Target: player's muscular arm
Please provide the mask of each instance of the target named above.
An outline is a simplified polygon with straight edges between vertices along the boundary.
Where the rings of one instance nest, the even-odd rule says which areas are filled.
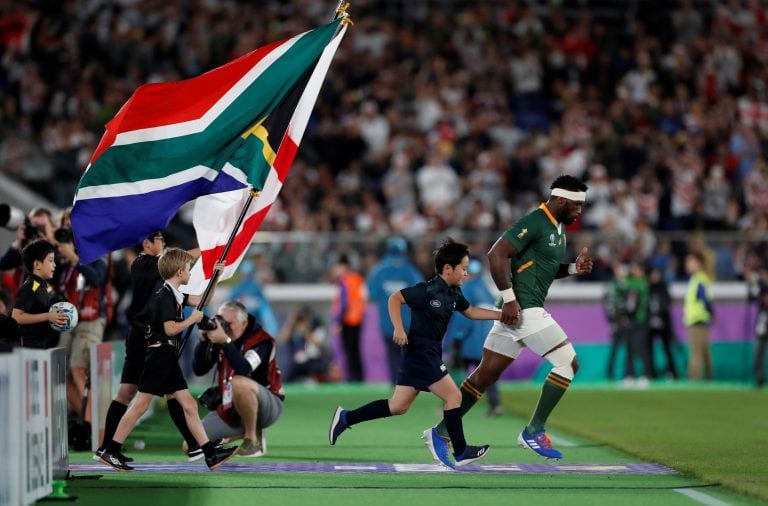
[[[503,293],[510,293],[504,291],[512,288],[509,276],[510,263],[510,259],[515,257],[518,253],[514,245],[501,236],[494,244],[488,252],[489,268],[492,278],[498,289]],[[516,299],[503,303],[500,322],[511,325],[518,323],[520,316],[520,305]]]

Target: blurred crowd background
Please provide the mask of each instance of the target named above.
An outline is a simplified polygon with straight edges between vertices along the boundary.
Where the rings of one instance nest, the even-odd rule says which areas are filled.
[[[768,233],[768,5],[765,0],[507,0],[353,0],[350,10],[354,23],[335,58],[294,166],[254,248],[253,264],[262,284],[327,281],[329,270],[342,254],[364,275],[379,258],[385,238],[396,234],[408,240],[411,257],[426,276],[432,274],[432,249],[447,234],[469,243],[480,258],[503,229],[548,197],[550,181],[563,172],[582,178],[590,186],[584,217],[570,228],[572,249],[589,246],[597,260],[591,281],[610,281],[617,263],[638,263],[661,271],[666,282],[685,280],[682,259],[692,249],[706,254],[708,273],[716,280],[743,280],[764,266]],[[336,0],[170,0],[160,3],[148,0],[0,0],[0,171],[60,208],[70,206],[79,177],[110,119],[140,84],[190,78],[261,46],[331,21]],[[184,246],[194,242],[193,231],[182,213],[166,233]]]

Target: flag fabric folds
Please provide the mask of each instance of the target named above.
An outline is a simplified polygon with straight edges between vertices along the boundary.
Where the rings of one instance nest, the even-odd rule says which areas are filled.
[[[289,169],[331,59],[346,30],[342,17],[331,23],[288,39],[255,50],[234,61],[194,78],[183,81],[140,86],[109,123],[78,185],[71,216],[75,242],[82,263],[87,263],[110,251],[138,243],[154,231],[165,228],[183,204],[204,196],[196,205],[211,221],[202,224],[197,236],[204,254],[202,272],[210,272],[217,258],[209,263],[221,236],[226,241],[235,223],[230,206],[236,206],[251,189],[262,192],[243,224],[242,233],[252,231],[248,243],[277,194]],[[238,234],[236,245],[246,241],[246,236]],[[245,253],[233,245],[233,252]]]
[[[276,199],[296,154],[311,113],[333,57],[344,34],[345,27],[326,47],[314,68],[307,72],[268,117],[249,133],[263,140],[261,146],[263,157],[270,165],[263,189],[250,205],[242,224],[236,234],[225,259],[226,267],[218,279],[222,280],[231,277],[242,260],[267,213]],[[196,199],[193,215],[193,222],[201,252],[201,259],[193,268],[190,282],[182,289],[187,293],[200,294],[213,275],[213,266],[221,257],[234,224],[248,196],[249,190],[236,190],[207,196]]]

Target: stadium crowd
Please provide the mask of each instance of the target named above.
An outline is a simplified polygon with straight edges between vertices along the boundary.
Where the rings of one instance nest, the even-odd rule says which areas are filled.
[[[714,244],[713,274],[725,279],[737,278],[765,257],[763,240],[768,230],[768,6],[762,0],[683,0],[679,2],[519,1],[356,0],[350,11],[355,22],[334,61],[294,167],[264,226],[266,230],[351,233],[383,236],[397,232],[413,240],[456,229],[490,239],[547,196],[546,184],[561,172],[575,175],[589,183],[588,209],[573,229],[592,233],[579,235],[579,241],[598,248],[594,279],[610,279],[613,260],[673,263],[664,266],[670,280],[685,277],[680,260],[691,245],[665,233],[680,231],[739,231],[740,241]],[[75,186],[108,121],[140,84],[193,77],[259,47],[329,21],[337,1],[306,0],[250,2],[192,0],[157,3],[143,0],[36,2],[0,1],[0,168],[61,207],[71,204]]]

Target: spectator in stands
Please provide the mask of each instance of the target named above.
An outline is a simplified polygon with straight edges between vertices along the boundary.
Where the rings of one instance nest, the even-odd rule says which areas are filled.
[[[503,151],[504,199],[513,208],[494,223],[476,227],[482,233],[513,223],[542,192],[539,171],[568,168],[577,176],[596,163],[605,166],[609,187],[621,179],[651,228],[677,232],[695,226],[747,230],[759,228],[766,215],[763,174],[745,180],[759,168],[768,144],[768,96],[764,87],[768,41],[764,7],[760,2],[640,2],[630,16],[620,3],[586,1],[581,12],[544,2],[511,7],[505,3],[440,2],[418,9],[393,8],[385,1],[358,6],[360,18],[380,20],[373,29],[350,31],[333,65],[338,69],[325,87],[292,172],[264,225],[265,229],[316,231],[374,230],[385,236],[392,233],[431,234],[447,226],[435,211],[435,201],[469,202],[473,162],[481,152]],[[139,84],[192,77],[254,49],[262,41],[282,40],[291,26],[311,26],[326,22],[325,3],[266,0],[230,8],[227,2],[207,2],[194,9],[168,9],[146,17],[137,2],[114,9],[99,1],[76,13],[44,2],[25,7],[24,22],[0,41],[7,55],[0,63],[5,85],[0,88],[0,165],[4,173],[60,205],[70,201],[76,183],[105,125]],[[414,198],[412,169],[433,163],[422,158],[426,149],[441,155],[455,185]],[[313,281],[323,274],[324,264],[295,262],[296,269],[284,270],[295,281]],[[174,33],[158,52],[149,49],[159,25]],[[390,166],[399,165],[406,159],[405,170],[381,189],[378,181]],[[721,165],[727,182],[718,187],[707,178]],[[256,42],[249,22],[259,18],[264,29]],[[138,52],[129,48],[129,39],[144,41]],[[637,175],[642,175],[642,200],[635,191]],[[131,31],[130,39],[109,28],[116,26]],[[725,219],[722,200],[731,186]],[[388,222],[379,218],[380,208],[388,210]],[[458,20],[448,30],[444,19]],[[350,181],[355,190],[341,189]],[[292,189],[295,176],[301,190]],[[633,239],[621,237],[622,247]]]

